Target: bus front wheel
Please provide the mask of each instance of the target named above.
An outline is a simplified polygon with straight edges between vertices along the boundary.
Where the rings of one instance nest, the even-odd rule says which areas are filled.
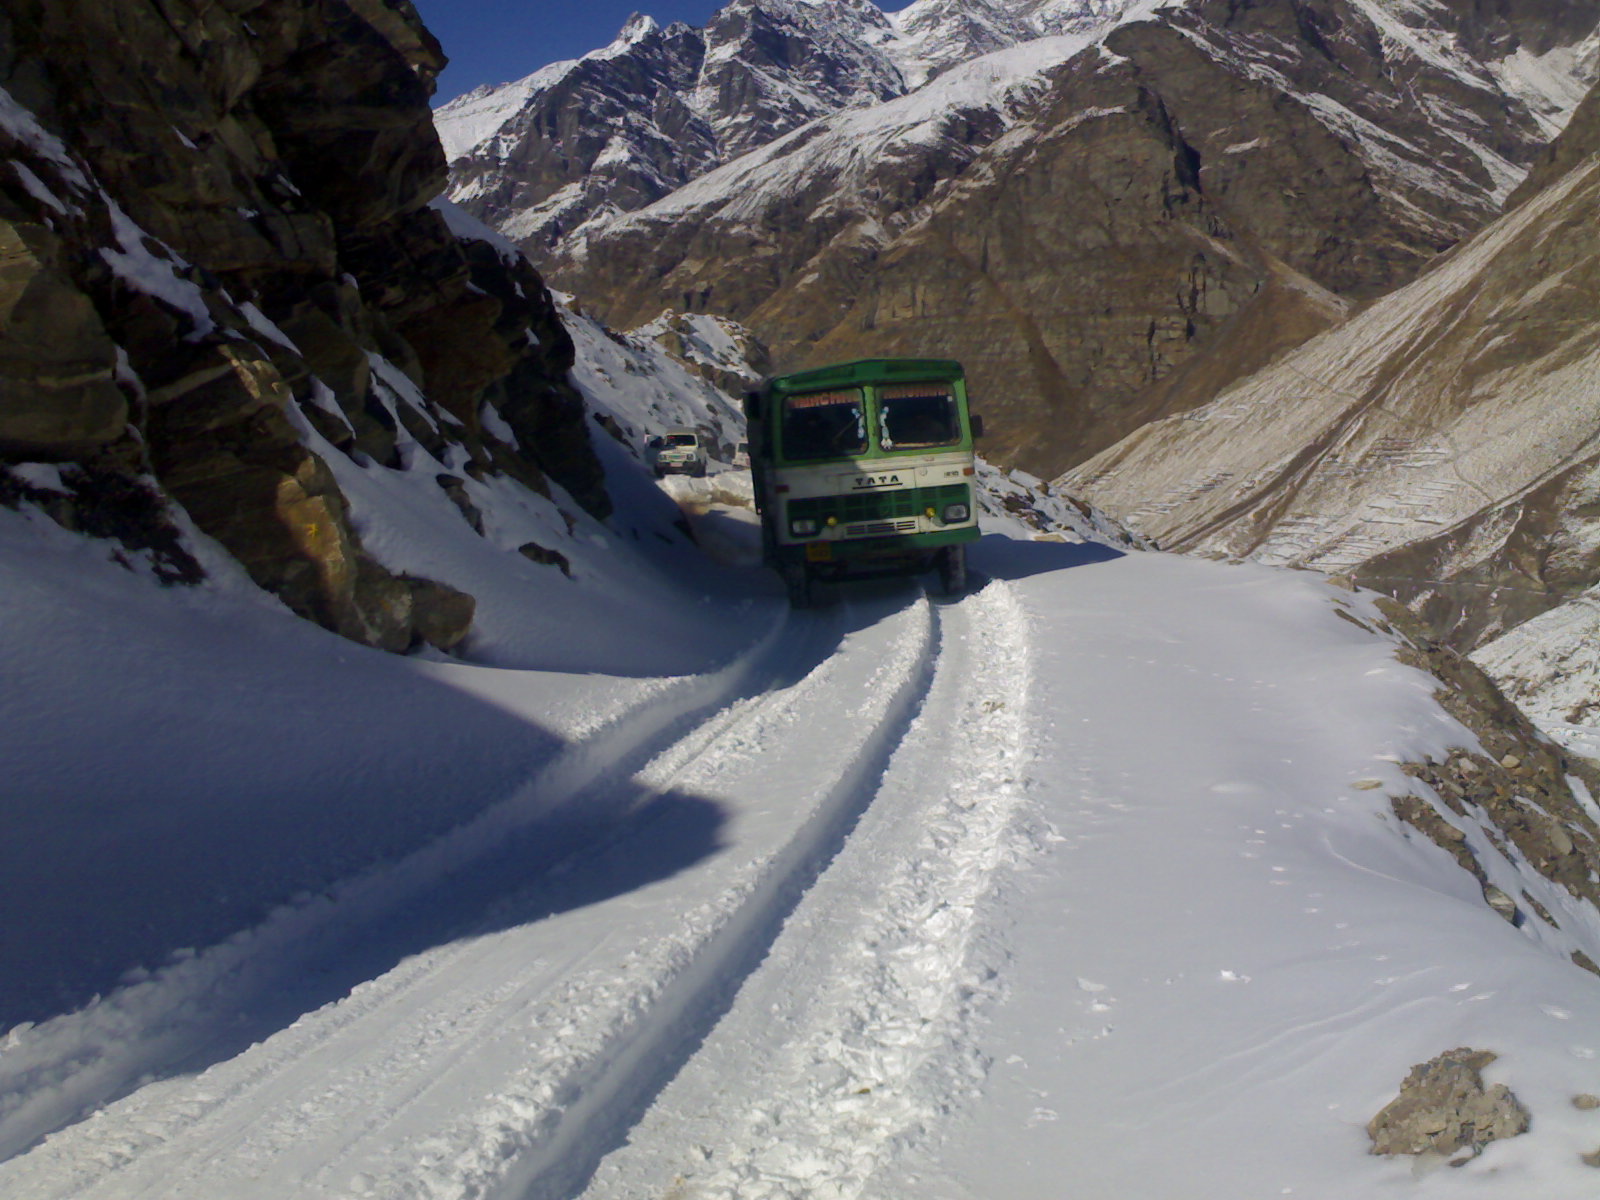
[[[797,609],[805,609],[813,606],[813,576],[805,563],[792,563],[785,566],[782,573],[791,607]]]
[[[939,555],[938,566],[942,592],[948,596],[958,596],[964,593],[967,586],[966,547],[962,545],[953,545],[943,548]]]

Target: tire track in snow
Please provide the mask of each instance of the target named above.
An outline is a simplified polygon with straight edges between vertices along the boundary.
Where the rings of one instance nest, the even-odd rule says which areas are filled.
[[[53,1131],[70,1125],[153,1079],[220,1055],[212,1048],[240,1038],[239,1013],[264,993],[294,988],[294,980],[331,971],[328,964],[454,876],[475,869],[533,826],[543,841],[580,847],[626,814],[604,802],[609,782],[626,778],[685,732],[739,704],[736,696],[758,697],[825,659],[838,630],[824,624],[807,625],[795,638],[789,620],[780,618],[746,654],[709,675],[665,679],[556,756],[506,799],[398,861],[385,863],[272,913],[264,922],[75,1013],[13,1032],[0,1054],[0,1161],[11,1158]],[[397,990],[416,967],[407,963],[390,981]],[[360,984],[370,1008],[382,983]]]
[[[775,808],[808,813],[763,855],[737,865],[721,877],[713,896],[678,917],[674,934],[634,949],[620,975],[638,982],[638,990],[614,996],[618,972],[606,967],[572,981],[547,1006],[552,1018],[564,1022],[563,1037],[550,1056],[522,1072],[533,1092],[499,1097],[500,1119],[469,1122],[492,1137],[478,1146],[483,1172],[473,1181],[486,1195],[523,1200],[563,1200],[579,1189],[724,1012],[744,978],[758,966],[785,918],[840,848],[875,793],[876,784],[927,695],[940,645],[932,607],[922,599],[879,624],[893,633],[891,645],[852,665],[850,645],[787,693],[693,735],[662,754],[639,778],[653,786],[698,792],[769,788]],[[370,1195],[387,1196],[403,1179],[383,1180]],[[584,1029],[572,1023],[570,1013],[598,1013]]]
[[[930,684],[937,631],[925,601],[859,629],[796,683],[787,681],[839,633],[837,616],[818,614],[765,669],[776,688],[722,707],[684,733],[681,719],[642,712],[635,727],[657,731],[635,743],[657,752],[628,782],[630,821],[496,912],[491,933],[429,949],[203,1076],[149,1086],[0,1169],[0,1176],[32,1196],[172,1197],[473,1196],[505,1191],[508,1168],[518,1190],[543,1187],[549,1195],[580,1184],[683,1058],[769,944],[777,925],[846,836]],[[649,796],[677,792],[747,795],[767,784],[773,793],[739,811],[732,854],[603,902],[555,914],[552,894],[649,850],[653,838],[670,835],[671,812],[654,813]],[[636,754],[612,771],[565,763],[577,798],[602,796]]]
[[[839,1200],[860,1195],[886,1160],[982,1076],[961,1035],[995,987],[977,948],[979,907],[1003,867],[1029,853],[1018,819],[1031,752],[1028,704],[1031,680],[1026,615],[1008,586],[994,583],[947,612],[951,629],[923,710],[898,748],[870,809],[840,855],[792,913],[767,962],[750,978],[728,1015],[614,1156],[601,1166],[585,1197],[687,1200]]]

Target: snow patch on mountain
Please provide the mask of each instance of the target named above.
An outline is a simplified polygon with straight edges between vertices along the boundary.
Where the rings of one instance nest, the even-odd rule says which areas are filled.
[[[1553,139],[1564,128],[1576,108],[1594,84],[1600,81],[1600,27],[1587,38],[1571,46],[1557,46],[1542,54],[1536,54],[1524,46],[1508,57],[1489,64],[1490,69],[1505,91],[1523,102]]]
[[[1499,682],[1518,704],[1556,739],[1586,755],[1600,756],[1600,658],[1600,589],[1595,589],[1517,627],[1474,652],[1471,658]]]
[[[628,333],[618,333],[582,313],[571,297],[557,295],[564,321],[579,352],[572,376],[606,433],[598,437],[615,442],[643,470],[648,439],[670,427],[695,427],[708,437],[714,459],[727,464],[736,443],[744,437],[744,419],[740,403],[694,370],[694,363],[732,374],[750,372],[740,347],[747,338],[732,321],[707,317],[695,318],[695,335],[682,356],[672,354],[657,341],[667,326],[668,318]]]
[[[435,123],[447,161],[453,161],[475,148],[485,144],[525,107],[530,100],[566,76],[579,60],[563,60],[548,65],[519,80],[499,85],[483,85],[453,100],[436,114]]]
[[[637,212],[600,214],[575,231],[569,241],[572,258],[581,262],[587,237],[611,228],[670,219],[695,210],[715,210],[724,221],[757,221],[772,202],[826,178],[833,180],[833,193],[847,196],[886,161],[949,139],[951,121],[983,112],[1010,126],[1044,86],[1049,71],[1091,44],[1088,36],[1045,37],[1002,50],[952,69],[915,92],[872,108],[852,110],[819,120],[692,181],[661,200]]]

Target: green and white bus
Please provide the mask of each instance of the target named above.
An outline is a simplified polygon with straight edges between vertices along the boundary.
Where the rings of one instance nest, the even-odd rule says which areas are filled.
[[[981,420],[970,415],[963,369],[956,361],[926,359],[872,359],[771,378],[745,398],[756,507],[761,515],[764,562],[782,574],[794,607],[811,605],[814,581],[924,572],[937,567],[945,593],[960,594],[966,587],[966,544],[978,538],[973,439],[982,434]]]

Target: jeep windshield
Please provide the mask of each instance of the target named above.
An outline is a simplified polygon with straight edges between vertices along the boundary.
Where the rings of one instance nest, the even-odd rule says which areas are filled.
[[[948,384],[936,383],[885,387],[879,393],[880,444],[883,451],[957,444],[962,436],[956,400]]]
[[[863,452],[868,444],[862,389],[854,388],[834,391],[785,397],[783,404],[782,447],[783,457],[789,460],[835,458]]]
[[[666,436],[665,443],[668,447],[693,448],[698,444],[697,436],[693,434],[670,434]]]

